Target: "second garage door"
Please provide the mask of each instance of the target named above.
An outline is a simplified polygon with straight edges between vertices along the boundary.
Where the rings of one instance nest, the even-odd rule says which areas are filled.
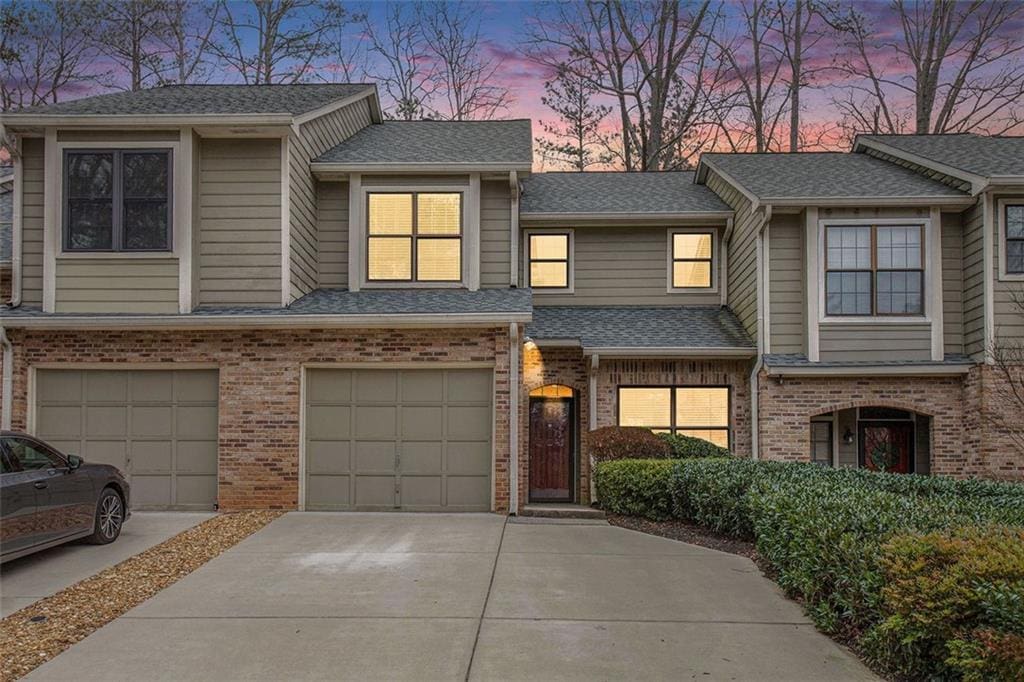
[[[67,453],[80,454],[88,461],[115,465],[128,476],[132,489],[132,508],[213,510],[217,497],[218,393],[218,374],[216,370],[91,370],[41,369],[36,372],[36,435]]]
[[[492,369],[311,369],[307,371],[305,428],[306,510],[360,510],[489,511],[491,498],[492,421]]]

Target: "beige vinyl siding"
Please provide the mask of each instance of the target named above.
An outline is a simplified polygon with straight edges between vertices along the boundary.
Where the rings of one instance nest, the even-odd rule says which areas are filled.
[[[999,277],[1001,237],[998,232],[1003,221],[998,217],[1000,199],[1005,199],[1020,202],[1024,201],[1024,195],[996,195],[993,199],[993,274],[994,282],[993,291],[994,295],[993,308],[996,344],[1002,346],[1008,343],[1014,345],[1024,343],[1024,310],[1019,309],[1014,297],[1024,303],[1024,282],[1011,280],[1002,282]]]
[[[872,149],[866,149],[864,153],[868,155],[914,171],[924,176],[965,192],[970,192],[971,188],[970,183],[958,179],[943,173],[897,157],[887,153]]]
[[[799,354],[805,352],[806,327],[805,322],[806,316],[804,243],[804,227],[803,214],[797,215],[780,215],[773,218],[769,230],[769,314],[771,338],[770,352],[780,354]]]
[[[961,221],[961,215],[956,213],[942,213],[942,269],[944,341],[944,353],[963,353],[963,282],[962,259],[963,239]]]
[[[573,229],[573,246],[570,263],[573,272],[574,294],[534,291],[534,306],[557,305],[713,305],[720,303],[720,293],[668,293],[668,227],[609,227],[587,226]],[[528,255],[528,242],[525,236],[519,253]],[[524,266],[521,280],[526,286],[529,281],[524,258]],[[714,226],[707,229],[718,231]]]
[[[179,285],[178,259],[173,257],[163,258],[58,258],[56,262],[56,283],[55,310],[59,313],[83,313],[92,312],[115,313],[178,313]]]
[[[279,139],[204,139],[201,144],[199,167],[200,176],[199,185],[199,304],[219,306],[244,305],[279,306],[281,302],[281,145]]]
[[[510,272],[511,193],[509,183],[505,181],[486,181],[481,183],[480,216],[480,282],[482,287],[509,287],[511,279]]]
[[[712,171],[707,176],[706,185],[716,193],[728,205],[735,211],[733,233],[728,247],[728,282],[727,280],[729,306],[738,317],[752,338],[758,338],[756,238],[762,217],[760,213],[753,211],[751,202],[736,189]]]
[[[926,221],[930,215],[930,209],[923,207],[838,207],[834,208],[824,208],[819,211],[819,220],[834,219],[877,220],[881,222],[887,219],[908,219],[919,218]]]
[[[58,142],[110,142],[112,147],[116,147],[118,142],[177,142],[180,138],[179,130],[122,130],[118,131],[104,130],[57,130],[57,136]]]
[[[326,288],[348,288],[348,250],[349,184],[338,182],[318,182],[318,242],[319,264],[319,286]]]
[[[291,135],[290,142],[289,177],[290,197],[290,295],[292,299],[299,298],[317,287],[319,278],[317,195],[316,181],[310,169],[310,161],[372,123],[369,100],[365,98],[330,113],[302,124],[297,135]]]
[[[394,187],[401,188],[409,186],[464,186],[468,188],[470,179],[468,175],[445,175],[363,175],[361,180],[363,187]]]
[[[963,265],[963,318],[964,352],[972,356],[977,356],[983,352],[985,343],[984,300],[984,266],[983,257],[984,211],[982,202],[979,198],[978,203],[963,213],[962,261]]]
[[[29,306],[42,306],[43,272],[43,218],[44,196],[44,138],[23,138],[22,143],[22,187],[14,190],[22,192],[22,303]]]
[[[878,323],[821,323],[819,335],[820,362],[888,360],[931,360],[931,325],[925,322],[892,324]]]

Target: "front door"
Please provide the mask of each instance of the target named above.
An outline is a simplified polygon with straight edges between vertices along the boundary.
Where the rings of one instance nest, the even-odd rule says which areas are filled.
[[[912,422],[861,422],[859,430],[860,452],[860,466],[873,470],[882,470],[894,473],[911,473],[913,469],[914,426]]]
[[[530,455],[529,460],[530,502],[573,502],[573,467],[574,437],[573,419],[574,407],[572,398],[559,398],[539,397],[530,399]]]

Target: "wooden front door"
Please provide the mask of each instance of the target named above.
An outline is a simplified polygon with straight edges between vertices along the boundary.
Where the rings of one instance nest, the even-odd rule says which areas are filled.
[[[572,398],[552,398],[543,397],[530,399],[529,463],[530,501],[573,502],[574,407]]]
[[[873,470],[882,470],[894,473],[911,473],[913,469],[914,424],[910,422],[861,422],[859,426],[860,456],[860,466]]]

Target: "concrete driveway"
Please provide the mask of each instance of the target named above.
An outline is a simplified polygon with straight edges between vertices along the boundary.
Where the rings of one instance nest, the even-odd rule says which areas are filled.
[[[212,513],[154,512],[133,512],[131,517],[125,524],[119,538],[112,544],[99,546],[75,542],[56,547],[9,562],[0,568],[0,617],[4,617],[42,598],[53,594],[147,549],[213,516]]]
[[[822,635],[747,559],[605,525],[508,522],[493,515],[334,514],[292,513],[283,517],[33,672],[29,680],[178,680],[383,679],[451,680],[470,679],[822,679],[839,680],[874,679],[854,657]]]

